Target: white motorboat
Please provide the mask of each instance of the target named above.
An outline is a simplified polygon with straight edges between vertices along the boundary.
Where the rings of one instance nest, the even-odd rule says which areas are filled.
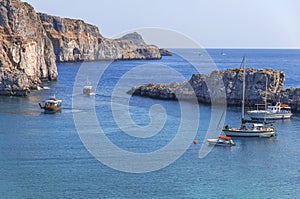
[[[83,87],[83,95],[88,96],[94,96],[95,95],[93,86],[91,84],[88,79],[87,77],[86,85]]]
[[[88,85],[86,86],[84,86],[83,89],[83,95],[91,96],[95,95],[94,91],[92,86]]]
[[[279,102],[277,102],[275,106],[267,106],[267,108],[266,110],[262,110],[258,108],[262,105],[261,104],[257,104],[257,110],[255,110],[247,111],[247,114],[254,120],[271,120],[286,119],[290,119],[292,115],[291,108],[288,104],[282,104]]]

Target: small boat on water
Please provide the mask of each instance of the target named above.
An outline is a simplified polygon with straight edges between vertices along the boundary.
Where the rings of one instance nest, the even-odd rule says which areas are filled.
[[[208,144],[212,144],[220,146],[234,146],[235,144],[231,138],[232,137],[226,136],[222,136],[222,135],[220,136],[216,139],[208,139],[206,140],[210,143]]]
[[[222,48],[220,55],[223,56],[227,55],[226,54]]]
[[[42,104],[40,102],[39,104],[40,108],[45,110],[43,111],[46,113],[53,113],[60,112],[61,110],[62,104],[62,100],[60,100],[56,99],[55,95],[54,97],[50,97],[50,98],[45,100]]]
[[[260,106],[262,106],[261,104],[257,104],[257,110],[253,110],[247,111],[247,114],[254,120],[276,120],[285,119],[289,119],[291,118],[293,114],[291,111],[291,107],[287,104],[282,104],[279,102],[277,102],[275,106],[266,106],[268,107],[264,110],[259,109]]]
[[[94,91],[92,86],[88,85],[86,86],[84,86],[83,89],[83,95],[90,96],[95,95]]]

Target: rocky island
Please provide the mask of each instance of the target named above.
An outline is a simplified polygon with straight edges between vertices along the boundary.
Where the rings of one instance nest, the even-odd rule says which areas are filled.
[[[112,39],[104,38],[99,32],[97,27],[86,23],[80,20],[56,17],[41,13],[37,13],[31,5],[18,0],[0,0],[0,95],[5,95],[26,96],[30,91],[30,89],[35,89],[40,86],[42,81],[52,81],[57,79],[58,75],[56,66],[56,62],[96,61],[101,60],[152,59],[159,59],[162,57],[157,46],[140,43],[136,43],[130,39],[132,35],[128,38]],[[133,37],[140,37],[136,32]]]
[[[225,70],[213,71],[208,75],[198,74],[192,75],[191,79],[187,81],[168,84],[150,84],[142,86],[135,86],[127,93],[129,94],[152,98],[168,100],[175,100],[179,99],[188,100],[195,95],[200,103],[211,103],[211,100],[215,100],[215,102],[223,102],[226,100],[227,105],[240,106],[242,101],[243,69],[235,68]],[[246,92],[245,101],[246,105],[250,106],[263,101],[266,93],[266,76],[268,80],[267,92],[268,102],[275,103],[279,101],[283,103],[288,103],[294,111],[300,111],[300,89],[284,89],[284,84],[285,76],[284,72],[271,69],[259,69],[247,68],[245,82]]]

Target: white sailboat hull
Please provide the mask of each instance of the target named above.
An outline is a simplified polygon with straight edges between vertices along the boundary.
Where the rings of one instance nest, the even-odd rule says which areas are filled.
[[[261,135],[268,134],[272,136],[274,136],[276,133],[276,131],[272,129],[268,130],[249,130],[233,129],[223,129],[223,132],[227,135],[225,136],[238,137],[261,137]]]

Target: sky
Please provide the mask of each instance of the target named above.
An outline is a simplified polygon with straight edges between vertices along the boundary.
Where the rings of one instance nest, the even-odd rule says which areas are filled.
[[[35,0],[22,0],[29,3],[39,12],[43,12],[62,17],[81,19],[88,23],[98,26],[102,35],[106,37],[111,38],[126,32],[131,32],[136,30],[144,36],[146,41],[155,44],[159,43],[165,47],[181,47],[176,45],[176,36],[170,36],[159,38],[165,42],[160,43],[157,34],[153,34],[146,31],[138,31],[147,28],[154,28],[176,33],[193,41],[199,45],[206,48],[300,48],[300,5],[300,1],[296,0],[184,0],[108,0],[86,0],[82,1],[74,0],[53,0],[49,1]]]

